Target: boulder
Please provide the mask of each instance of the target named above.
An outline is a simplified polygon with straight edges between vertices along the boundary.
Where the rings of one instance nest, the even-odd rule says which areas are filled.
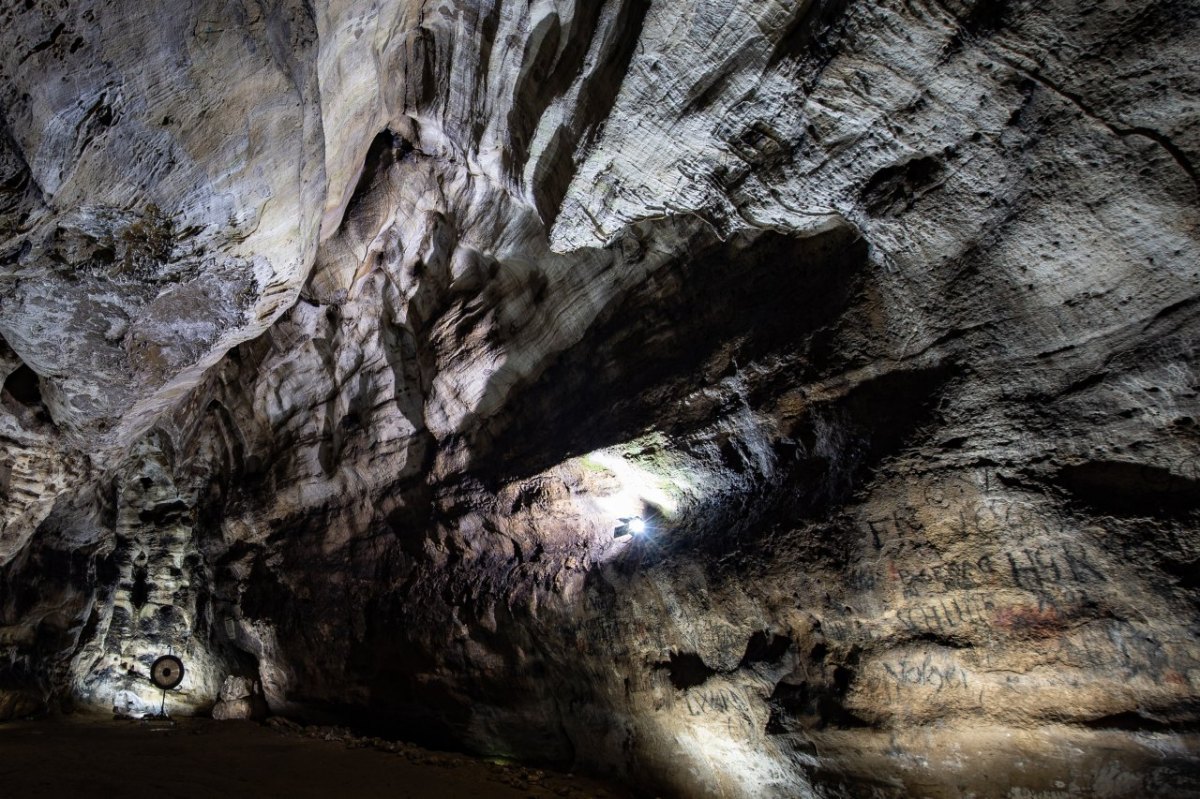
[[[232,700],[221,700],[214,706],[212,714],[215,720],[248,720],[254,718],[254,707],[250,697]]]
[[[250,677],[231,675],[225,679],[221,688],[220,697],[222,701],[229,702],[245,699],[259,692],[255,681]]]

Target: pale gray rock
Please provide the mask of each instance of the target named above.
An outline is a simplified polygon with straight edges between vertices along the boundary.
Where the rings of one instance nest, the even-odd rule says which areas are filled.
[[[248,8],[217,2],[99,10],[87,4],[16,3],[5,8],[0,26],[0,166],[6,175],[0,275],[0,336],[42,378],[44,399],[54,420],[85,446],[124,444],[144,429],[231,347],[258,334],[293,301],[313,256],[324,188],[317,100],[313,21],[302,3]]]
[[[221,687],[219,699],[213,707],[212,715],[215,720],[261,720],[266,718],[269,712],[260,685],[253,678],[235,675],[231,675],[226,677]]]
[[[254,680],[245,676],[230,675],[225,678],[220,691],[220,700],[227,702],[248,698],[257,693]]]
[[[0,100],[0,630],[4,682],[29,697],[138,711],[158,702],[143,668],[165,649],[183,656],[189,675],[167,709],[242,718],[247,699],[221,691],[224,674],[256,675],[272,712],[341,709],[399,726],[427,742],[616,773],[662,795],[731,797],[992,796],[1135,797],[1194,793],[1200,697],[1200,427],[1200,261],[1199,4],[1190,0],[1085,3],[945,0],[431,2],[311,3],[16,7],[3,12]],[[646,519],[645,534],[616,537],[634,515]]]

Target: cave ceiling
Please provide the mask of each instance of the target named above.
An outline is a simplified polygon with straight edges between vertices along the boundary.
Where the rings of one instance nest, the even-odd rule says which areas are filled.
[[[206,0],[160,3],[23,0],[0,10],[0,719],[87,708],[138,716],[159,709],[148,668],[168,651],[188,666],[165,705],[177,714],[210,712],[230,675],[252,681],[272,713],[343,718],[436,745],[605,772],[673,796],[1011,796],[1193,796],[1200,795],[1200,203],[1200,4],[1192,0],[680,0]]]

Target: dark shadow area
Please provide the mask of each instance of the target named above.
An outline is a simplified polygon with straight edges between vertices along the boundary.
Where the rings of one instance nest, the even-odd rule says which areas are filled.
[[[480,434],[473,473],[491,485],[536,474],[568,458],[630,440],[652,429],[674,436],[685,435],[718,418],[727,409],[703,403],[684,405],[685,397],[736,373],[739,367],[770,358],[785,359],[797,365],[790,376],[798,378],[817,370],[807,362],[818,331],[838,320],[850,302],[867,259],[866,245],[849,226],[803,240],[765,232],[750,242],[740,237],[658,272],[615,306],[610,314],[530,385],[514,390],[505,412],[492,419]]]
[[[1174,473],[1158,466],[1120,461],[1090,461],[1064,467],[1058,471],[1057,482],[1069,491],[1073,499],[1099,512],[1121,516],[1187,516],[1200,510],[1200,482]]]
[[[14,401],[27,407],[38,407],[42,401],[38,375],[26,365],[23,364],[8,376],[4,383],[3,391]]]
[[[814,406],[810,412],[797,420],[789,438],[796,443],[789,464],[783,456],[778,481],[782,486],[804,487],[797,491],[783,492],[778,496],[777,510],[793,517],[810,518],[848,500],[853,492],[882,460],[899,452],[932,420],[933,411],[947,383],[960,371],[952,363],[928,367],[890,371],[863,381],[840,398]]]
[[[860,196],[869,212],[878,216],[896,215],[912,209],[920,194],[941,178],[944,170],[941,162],[933,156],[921,156],[878,170],[868,181],[862,190]]]
[[[668,660],[657,664],[655,668],[667,670],[672,684],[679,690],[684,690],[701,685],[717,672],[706,665],[698,654],[687,652],[671,652]]]
[[[853,672],[845,667],[839,666],[833,669],[832,679],[826,680],[819,677],[814,680],[803,679],[793,675],[778,683],[767,701],[770,712],[765,732],[770,735],[777,735],[830,728],[863,728],[872,726],[845,706],[846,694],[853,679]],[[815,673],[821,675],[821,670],[816,668]]]
[[[1194,703],[1185,703],[1182,707],[1174,708],[1170,719],[1142,711],[1129,711],[1093,718],[1082,722],[1082,726],[1092,729],[1147,733],[1169,733],[1200,732],[1200,707]]]
[[[14,415],[25,428],[33,428],[45,425],[53,425],[53,421],[43,400],[39,376],[27,365],[23,363],[7,376],[0,392],[0,406]]]
[[[748,642],[746,651],[740,663],[740,667],[747,667],[757,663],[775,663],[781,660],[792,644],[791,639],[786,636],[775,634],[768,635],[767,631],[760,631],[753,634]]]
[[[189,719],[143,722],[74,717],[0,726],[0,771],[6,775],[2,795],[27,799],[118,797],[137,799],[216,797],[227,799],[362,797],[397,797],[451,799],[555,799],[559,797],[613,799],[631,794],[621,787],[575,775],[533,772],[515,764],[495,764],[476,759],[359,739],[340,728],[301,729],[295,725]]]
[[[784,61],[790,61],[810,68],[818,64],[823,67],[836,51],[837,36],[834,30],[843,20],[852,0],[815,0],[801,5],[801,9],[792,20],[772,52],[768,66],[773,67]]]
[[[523,173],[529,156],[529,143],[550,104],[565,94],[576,79],[585,75],[576,106],[579,112],[559,126],[536,170],[533,182],[534,199],[545,228],[549,230],[560,212],[562,201],[581,161],[577,153],[600,128],[611,112],[636,47],[650,2],[646,0],[629,0],[621,4],[613,28],[623,32],[595,68],[585,69],[587,58],[593,45],[604,6],[598,3],[586,4],[574,16],[567,29],[561,29],[556,21],[541,41],[533,64],[524,70],[524,77],[514,88],[515,100],[508,115],[511,146],[504,151],[507,172],[516,179]],[[562,38],[562,47],[554,47]]]

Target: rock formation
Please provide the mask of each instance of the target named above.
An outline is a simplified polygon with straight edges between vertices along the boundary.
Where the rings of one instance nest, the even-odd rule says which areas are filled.
[[[177,713],[211,710],[228,676],[257,679],[273,712],[345,720],[472,751],[587,768],[677,796],[1196,796],[1200,711],[1200,126],[1200,4],[1192,0],[802,0],[785,4],[738,0],[374,0],[214,0],[153,4],[23,0],[0,11],[0,715],[79,706],[154,713],[162,697],[145,679],[153,657],[170,650],[189,666],[166,708]]]

